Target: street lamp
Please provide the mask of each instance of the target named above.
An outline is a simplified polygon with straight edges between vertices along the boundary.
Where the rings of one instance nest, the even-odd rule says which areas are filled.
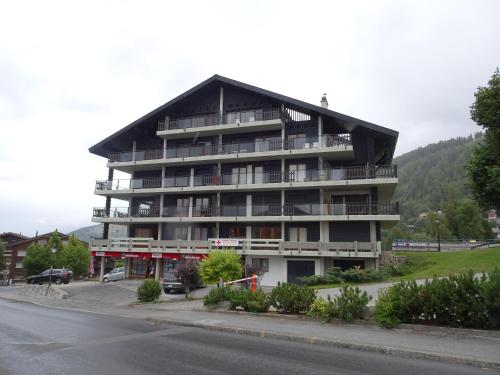
[[[51,265],[49,277],[49,281],[47,289],[45,295],[47,296],[49,290],[51,285],[52,281],[53,265]],[[57,249],[55,248],[51,248],[51,251],[54,255],[57,251]]]
[[[442,251],[441,250],[440,243],[440,236],[439,225],[440,221],[438,217],[437,217],[435,221],[436,221],[437,227],[437,234],[438,248],[438,252]]]

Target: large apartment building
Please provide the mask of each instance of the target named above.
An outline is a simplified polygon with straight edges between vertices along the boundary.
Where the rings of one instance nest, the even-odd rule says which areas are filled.
[[[90,148],[89,152],[107,158],[108,178],[96,182],[95,193],[106,198],[105,206],[93,209],[93,221],[105,224],[104,239],[92,241],[91,248],[94,257],[125,257],[128,277],[152,275],[160,278],[184,258],[201,258],[209,252],[228,247],[236,249],[246,263],[256,265],[264,271],[261,285],[274,285],[279,281],[295,282],[301,276],[324,273],[332,264],[342,267],[377,267],[381,252],[380,229],[399,220],[398,203],[390,200],[397,184],[397,167],[391,164],[398,132],[329,110],[325,96],[317,106],[220,76],[215,75],[117,132]],[[128,238],[108,238],[107,226],[111,223],[128,225]],[[113,179],[115,169],[130,174],[128,179]]]

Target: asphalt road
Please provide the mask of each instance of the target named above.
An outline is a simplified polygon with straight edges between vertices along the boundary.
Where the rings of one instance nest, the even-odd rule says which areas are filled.
[[[165,324],[153,324],[145,321],[48,308],[26,303],[16,303],[0,299],[0,375],[17,374],[117,374],[122,375],[135,374],[276,374],[407,374],[492,374],[500,371],[453,365],[432,361],[407,359],[381,354],[303,344],[278,340],[217,332]]]

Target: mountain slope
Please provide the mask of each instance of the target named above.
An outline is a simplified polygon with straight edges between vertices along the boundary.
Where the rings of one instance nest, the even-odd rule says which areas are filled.
[[[398,165],[398,171],[399,183],[395,193],[394,199],[400,202],[402,221],[406,221],[429,209],[434,210],[439,209],[441,203],[445,198],[449,188],[454,187],[458,193],[458,198],[462,199],[469,196],[467,185],[465,166],[471,156],[473,147],[482,137],[481,132],[473,136],[455,138],[422,147],[394,158],[393,163]]]

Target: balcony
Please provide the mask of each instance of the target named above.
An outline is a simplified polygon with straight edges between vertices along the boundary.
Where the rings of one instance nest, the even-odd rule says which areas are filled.
[[[234,112],[230,112],[222,116],[218,113],[212,113],[203,115],[169,119],[168,121],[158,121],[158,135],[190,133],[187,130],[194,129],[198,132],[208,132],[215,129],[220,130],[225,128],[230,129],[236,127],[249,128],[253,125],[261,125],[265,126],[267,122],[274,120],[280,120],[272,122],[281,125],[281,111],[277,108],[272,109],[262,109]]]
[[[272,155],[278,157],[293,154],[312,153],[316,155],[321,151],[323,153],[329,153],[336,149],[335,151],[347,151],[352,157],[352,143],[350,134],[342,134],[332,135],[326,134],[321,137],[302,137],[294,138],[290,137],[284,141],[280,138],[259,139],[244,141],[237,141],[220,145],[204,144],[193,146],[184,146],[173,148],[167,148],[166,153],[166,159],[181,159],[198,157],[215,156],[220,156],[216,159],[227,160],[227,156],[236,155],[241,158],[245,154],[256,153],[252,157],[259,159],[266,156],[260,153],[270,152],[289,151],[283,155],[281,154]],[[153,149],[133,152],[111,153],[108,157],[109,164],[120,163],[127,163],[141,161],[158,160],[162,160],[164,154],[162,149]],[[207,162],[213,162],[215,158],[209,158]]]
[[[253,189],[273,184],[286,184],[281,186],[277,185],[276,188],[287,187],[326,187],[330,185],[339,183],[346,184],[350,181],[356,181],[365,180],[369,182],[373,180],[392,182],[397,178],[397,165],[376,167],[361,166],[338,168],[332,168],[320,170],[314,169],[294,171],[287,171],[283,173],[279,171],[271,171],[233,174],[231,173],[203,175],[194,175],[192,182],[190,176],[181,176],[165,177],[162,182],[161,177],[156,177],[128,180],[130,179],[102,180],[96,181],[95,188],[96,192],[102,192],[107,193],[116,191],[123,194],[130,190],[139,191],[143,189],[161,189],[184,188],[196,188],[197,191],[204,187],[226,186],[231,189],[231,185],[235,191],[246,188]],[[317,184],[309,184],[314,181]],[[210,187],[205,190],[210,191]]]
[[[217,218],[221,221],[228,221],[223,218],[243,218],[247,221],[259,221],[259,217],[277,217],[278,221],[295,217],[302,219],[309,217],[314,220],[318,220],[318,215],[323,221],[331,217],[368,216],[390,216],[399,215],[399,205],[397,201],[387,203],[304,203],[268,204],[253,204],[250,208],[246,205],[223,205],[193,206],[191,217],[188,206],[175,207],[151,208],[112,208],[108,210],[104,208],[94,208],[93,217],[109,219],[142,218],[190,218],[197,222],[201,218]]]

